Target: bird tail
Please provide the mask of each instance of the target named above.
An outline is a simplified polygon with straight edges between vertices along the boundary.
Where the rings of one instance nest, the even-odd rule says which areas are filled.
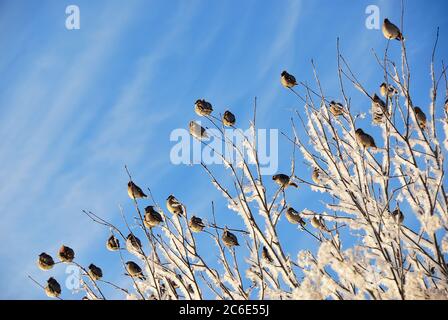
[[[292,187],[298,188],[298,185],[297,184],[293,182],[289,182],[289,186],[294,186]]]

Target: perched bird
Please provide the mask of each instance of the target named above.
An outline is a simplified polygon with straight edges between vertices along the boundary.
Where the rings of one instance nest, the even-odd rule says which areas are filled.
[[[106,243],[106,246],[108,250],[113,251],[119,250],[120,246],[119,240],[113,235],[111,235],[108,239]]]
[[[272,177],[272,178],[279,186],[285,189],[289,186],[292,186],[298,188],[298,185],[290,180],[290,177],[284,174],[277,174]]]
[[[127,236],[126,242],[126,246],[129,252],[130,251],[134,250],[140,253],[142,246],[140,239],[131,233]]]
[[[163,219],[160,213],[154,209],[154,206],[147,206],[145,209],[144,223],[147,228],[152,228],[157,226],[158,225],[162,222],[163,222]]]
[[[136,199],[142,198],[146,198],[147,196],[142,190],[139,186],[136,185],[133,181],[129,181],[128,184],[128,194],[130,198],[135,200]]]
[[[239,246],[239,244],[236,235],[232,234],[234,233],[229,232],[227,227],[225,227],[222,236],[223,244],[229,248],[231,248],[235,246]]]
[[[286,71],[283,71],[281,74],[281,84],[286,88],[291,88],[298,84],[294,76],[290,74]]]
[[[337,117],[343,114],[343,105],[341,103],[333,101],[331,101],[329,105],[329,110],[333,115]]]
[[[236,121],[235,115],[231,112],[228,110],[226,111],[225,111],[222,117],[222,121],[224,125],[230,127],[235,125]]]
[[[288,221],[292,224],[300,224],[301,226],[305,226],[306,224],[306,223],[295,209],[291,207],[289,207],[286,212],[286,214],[285,214]]]
[[[200,140],[206,139],[209,137],[207,132],[205,128],[204,128],[194,121],[190,121],[189,126],[189,130],[191,135],[197,139]]]
[[[207,116],[211,114],[213,110],[211,103],[210,103],[203,99],[200,99],[195,102],[195,112],[200,116]]]
[[[386,115],[388,114],[386,104],[377,94],[374,94],[371,105],[373,118],[373,122],[376,124],[383,123],[385,119],[384,117],[385,113]]]
[[[96,280],[100,280],[103,276],[103,274],[101,268],[98,267],[93,264],[90,264],[88,268],[88,273],[92,279]]]
[[[61,287],[57,280],[52,277],[51,277],[47,280],[47,284],[45,288],[45,293],[46,291],[47,296],[57,298],[61,293]]]
[[[402,223],[404,220],[404,216],[402,212],[399,208],[396,208],[391,214],[392,217],[397,224],[402,224]]]
[[[364,148],[371,148],[376,149],[377,147],[373,138],[373,137],[366,133],[360,128],[358,128],[355,132],[356,141]]]
[[[54,265],[55,264],[53,258],[49,255],[45,253],[41,253],[39,256],[38,261],[38,265],[41,270],[50,270]]]
[[[311,220],[311,224],[314,228],[319,229],[324,231],[328,231],[327,227],[325,225],[324,220],[320,217],[313,216],[313,218]]]
[[[169,196],[166,201],[166,205],[169,212],[176,215],[183,215],[184,213],[183,205],[172,195],[169,195]]]
[[[63,262],[72,262],[74,259],[75,255],[74,250],[69,247],[62,245],[58,253],[58,255],[59,259]]]
[[[139,265],[132,261],[128,261],[127,263],[126,261],[126,269],[128,274],[132,277],[137,277],[141,280],[145,280],[147,278],[145,278]]]
[[[271,263],[273,262],[273,260],[270,254],[269,253],[268,249],[264,246],[263,245],[262,252],[262,258],[268,262]]]
[[[448,96],[445,101],[445,112],[447,112],[448,114]]]
[[[425,113],[418,107],[414,107],[415,114],[417,121],[418,124],[420,128],[424,130],[426,127],[426,121],[427,121]]]
[[[194,232],[200,232],[205,228],[205,224],[203,222],[201,218],[194,216],[192,216],[190,220],[188,226],[189,224],[190,229]]]
[[[389,85],[383,82],[380,86],[380,94],[384,97],[388,96],[389,98],[394,96],[394,95],[398,94],[398,90],[393,86],[389,84]]]
[[[391,22],[386,18],[383,23],[382,27],[382,31],[385,38],[390,40],[393,39],[400,40],[404,40],[404,38],[400,30],[396,25]]]
[[[314,167],[313,172],[311,177],[314,183],[318,185],[321,183],[320,178],[321,173],[320,169],[316,168],[315,169]]]

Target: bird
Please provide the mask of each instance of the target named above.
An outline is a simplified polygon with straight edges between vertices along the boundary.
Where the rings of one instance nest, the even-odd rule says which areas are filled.
[[[71,262],[74,260],[75,254],[73,249],[69,247],[62,245],[58,253],[58,255],[59,259],[63,262]]]
[[[300,224],[302,227],[306,225],[306,223],[295,209],[291,207],[290,207],[286,210],[286,214],[285,214],[288,221],[292,224]]]
[[[420,128],[424,130],[426,127],[426,121],[427,121],[425,113],[418,107],[414,107],[415,114],[417,121],[418,124]]]
[[[205,227],[205,225],[200,217],[192,216],[189,222],[189,226],[192,231],[197,233],[202,231]]]
[[[389,84],[389,85],[383,82],[380,86],[380,94],[384,97],[388,96],[389,98],[394,96],[394,95],[398,94],[398,90],[393,86]]]
[[[127,236],[126,242],[126,246],[129,252],[130,251],[134,250],[140,253],[142,246],[140,239],[131,233]]]
[[[364,148],[371,148],[376,149],[377,147],[373,138],[373,137],[366,133],[360,128],[358,128],[355,132],[356,141]]]
[[[291,181],[289,176],[284,174],[277,174],[272,177],[272,178],[280,187],[285,189],[286,188],[289,186],[292,186],[298,188],[298,185],[295,183]]]
[[[237,235],[235,235],[229,231],[227,227],[225,227],[222,236],[223,244],[229,248],[231,248],[235,246],[239,246],[238,240],[236,236]]]
[[[200,140],[206,139],[209,137],[207,132],[205,128],[204,128],[200,125],[194,121],[190,121],[189,126],[189,130],[191,135],[197,139]]]
[[[397,207],[391,214],[392,217],[397,224],[402,224],[402,223],[404,220],[404,216],[401,210]]]
[[[52,277],[51,277],[47,280],[47,284],[45,288],[45,293],[46,291],[47,296],[55,298],[59,297],[61,293],[61,287],[57,280]]]
[[[448,114],[448,96],[445,101],[445,106],[444,104],[445,108],[445,112],[447,112]]]
[[[311,220],[311,224],[314,228],[326,231],[328,231],[322,218],[322,217],[313,216]]]
[[[235,115],[231,112],[228,110],[226,110],[223,115],[222,117],[222,121],[225,126],[231,127],[235,125],[236,121]]]
[[[183,215],[184,213],[183,205],[172,195],[169,195],[166,201],[166,205],[169,212],[176,215]]]
[[[273,262],[273,260],[270,254],[269,253],[268,249],[264,246],[263,245],[262,252],[262,258],[268,262],[271,263]]]
[[[145,209],[144,223],[147,228],[152,228],[157,226],[158,225],[162,222],[163,222],[163,219],[160,213],[154,209],[154,206],[147,206]]]
[[[142,198],[146,198],[147,196],[142,190],[139,186],[136,185],[133,181],[129,181],[128,184],[128,194],[130,198],[134,200],[137,199]]]
[[[298,84],[294,76],[290,74],[286,71],[282,71],[281,76],[281,84],[286,88],[291,88]]]
[[[376,124],[383,123],[385,113],[387,116],[387,110],[386,103],[375,93],[373,97],[371,105],[373,118],[373,122]]]
[[[96,280],[100,280],[103,276],[102,269],[93,264],[90,264],[88,267],[89,270],[88,273],[92,279]]]
[[[391,22],[386,18],[383,23],[382,27],[382,31],[385,38],[390,40],[394,39],[399,40],[404,40],[404,38],[400,30],[396,25]]]
[[[343,114],[343,105],[341,103],[333,101],[331,101],[329,105],[329,109],[332,114],[337,117]]]
[[[321,183],[320,178],[321,173],[320,169],[316,168],[315,169],[314,167],[313,172],[311,177],[314,183],[318,185]]]
[[[119,250],[120,246],[119,240],[113,235],[111,235],[108,239],[106,243],[106,246],[108,250],[113,251]]]
[[[195,102],[195,112],[200,116],[207,116],[211,114],[213,110],[212,104],[203,99],[200,99]]]
[[[124,264],[126,264],[126,270],[129,276],[130,275],[132,277],[136,277],[140,279],[140,280],[144,280],[146,279],[142,272],[142,270],[139,265],[132,261],[128,261]]]
[[[40,254],[38,260],[38,265],[40,269],[45,271],[48,270],[52,269],[55,263],[54,262],[53,258],[49,255],[46,253],[44,252]]]

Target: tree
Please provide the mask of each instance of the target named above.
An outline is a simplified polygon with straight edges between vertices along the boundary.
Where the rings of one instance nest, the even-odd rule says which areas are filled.
[[[312,67],[316,83],[314,87],[289,76],[283,83],[303,104],[305,109],[296,112],[291,122],[292,134],[282,134],[293,146],[291,172],[280,174],[268,179],[262,175],[256,145],[256,101],[248,135],[244,135],[241,145],[228,138],[224,131],[225,125],[239,132],[231,118],[218,118],[212,115],[212,106],[203,100],[198,100],[196,107],[198,113],[205,117],[220,135],[214,136],[240,156],[241,161],[234,164],[204,139],[207,130],[192,124],[191,133],[222,160],[232,180],[231,184],[220,181],[208,165],[201,162],[202,168],[222,195],[230,209],[242,219],[246,229],[238,230],[217,225],[212,202],[213,221],[207,222],[188,213],[188,205],[171,198],[167,199],[168,211],[157,203],[148,188],[148,193],[153,205],[143,208],[139,199],[146,196],[145,192],[133,183],[132,176],[126,168],[130,183],[128,188],[137,216],[138,233],[130,227],[130,216],[120,211],[127,230],[121,230],[91,211],[83,211],[92,220],[109,228],[108,249],[115,250],[133,285],[130,289],[102,280],[102,272],[94,265],[87,268],[78,265],[63,249],[58,256],[66,263],[77,264],[83,272],[82,284],[88,299],[105,299],[100,286],[110,285],[122,291],[126,298],[145,299],[203,299],[206,291],[220,299],[448,299],[448,267],[446,257],[448,250],[448,196],[446,192],[444,157],[448,148],[448,100],[441,106],[437,99],[440,86],[444,83],[447,97],[448,85],[445,64],[438,75],[434,70],[438,31],[430,66],[432,84],[429,107],[427,113],[413,104],[410,86],[411,76],[404,39],[399,31],[399,42],[389,38],[383,57],[373,54],[383,76],[383,83],[378,89],[384,98],[372,93],[359,82],[337,45],[338,78],[341,102],[330,101],[321,85],[314,61]],[[279,237],[278,223],[282,216],[318,242],[318,249],[313,252],[307,248],[295,253],[288,252]],[[299,212],[288,205],[285,188],[308,187],[321,194],[325,209],[318,213],[305,208]],[[356,123],[365,114],[353,114],[347,87],[352,86],[365,95],[371,105],[372,126],[361,128]],[[197,232],[207,233],[215,242],[221,265],[218,269],[203,257],[195,239]],[[296,158],[301,156],[312,170],[311,178],[296,175]],[[389,46],[401,46],[401,58],[397,63],[388,57]],[[244,265],[238,264],[237,245],[245,246],[248,252]],[[41,269],[51,269],[55,263],[51,257],[40,255]],[[50,296],[58,297],[60,292],[52,279],[45,288]],[[278,184],[275,194],[268,194],[266,184]],[[381,139],[370,136],[374,125],[381,134]],[[443,107],[444,118],[437,118],[435,111]],[[137,259],[125,259],[126,250]],[[143,236],[146,242],[143,246],[139,237]],[[297,121],[304,130],[299,130]]]

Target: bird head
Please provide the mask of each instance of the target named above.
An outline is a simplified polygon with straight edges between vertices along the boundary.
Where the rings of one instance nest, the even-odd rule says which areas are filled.
[[[170,200],[174,198],[174,196],[173,195],[169,195],[167,199],[168,200]]]
[[[359,128],[354,132],[357,134],[364,134],[364,131],[360,128]]]
[[[282,71],[281,76],[284,76],[288,74],[287,71],[283,70],[285,71]]]

